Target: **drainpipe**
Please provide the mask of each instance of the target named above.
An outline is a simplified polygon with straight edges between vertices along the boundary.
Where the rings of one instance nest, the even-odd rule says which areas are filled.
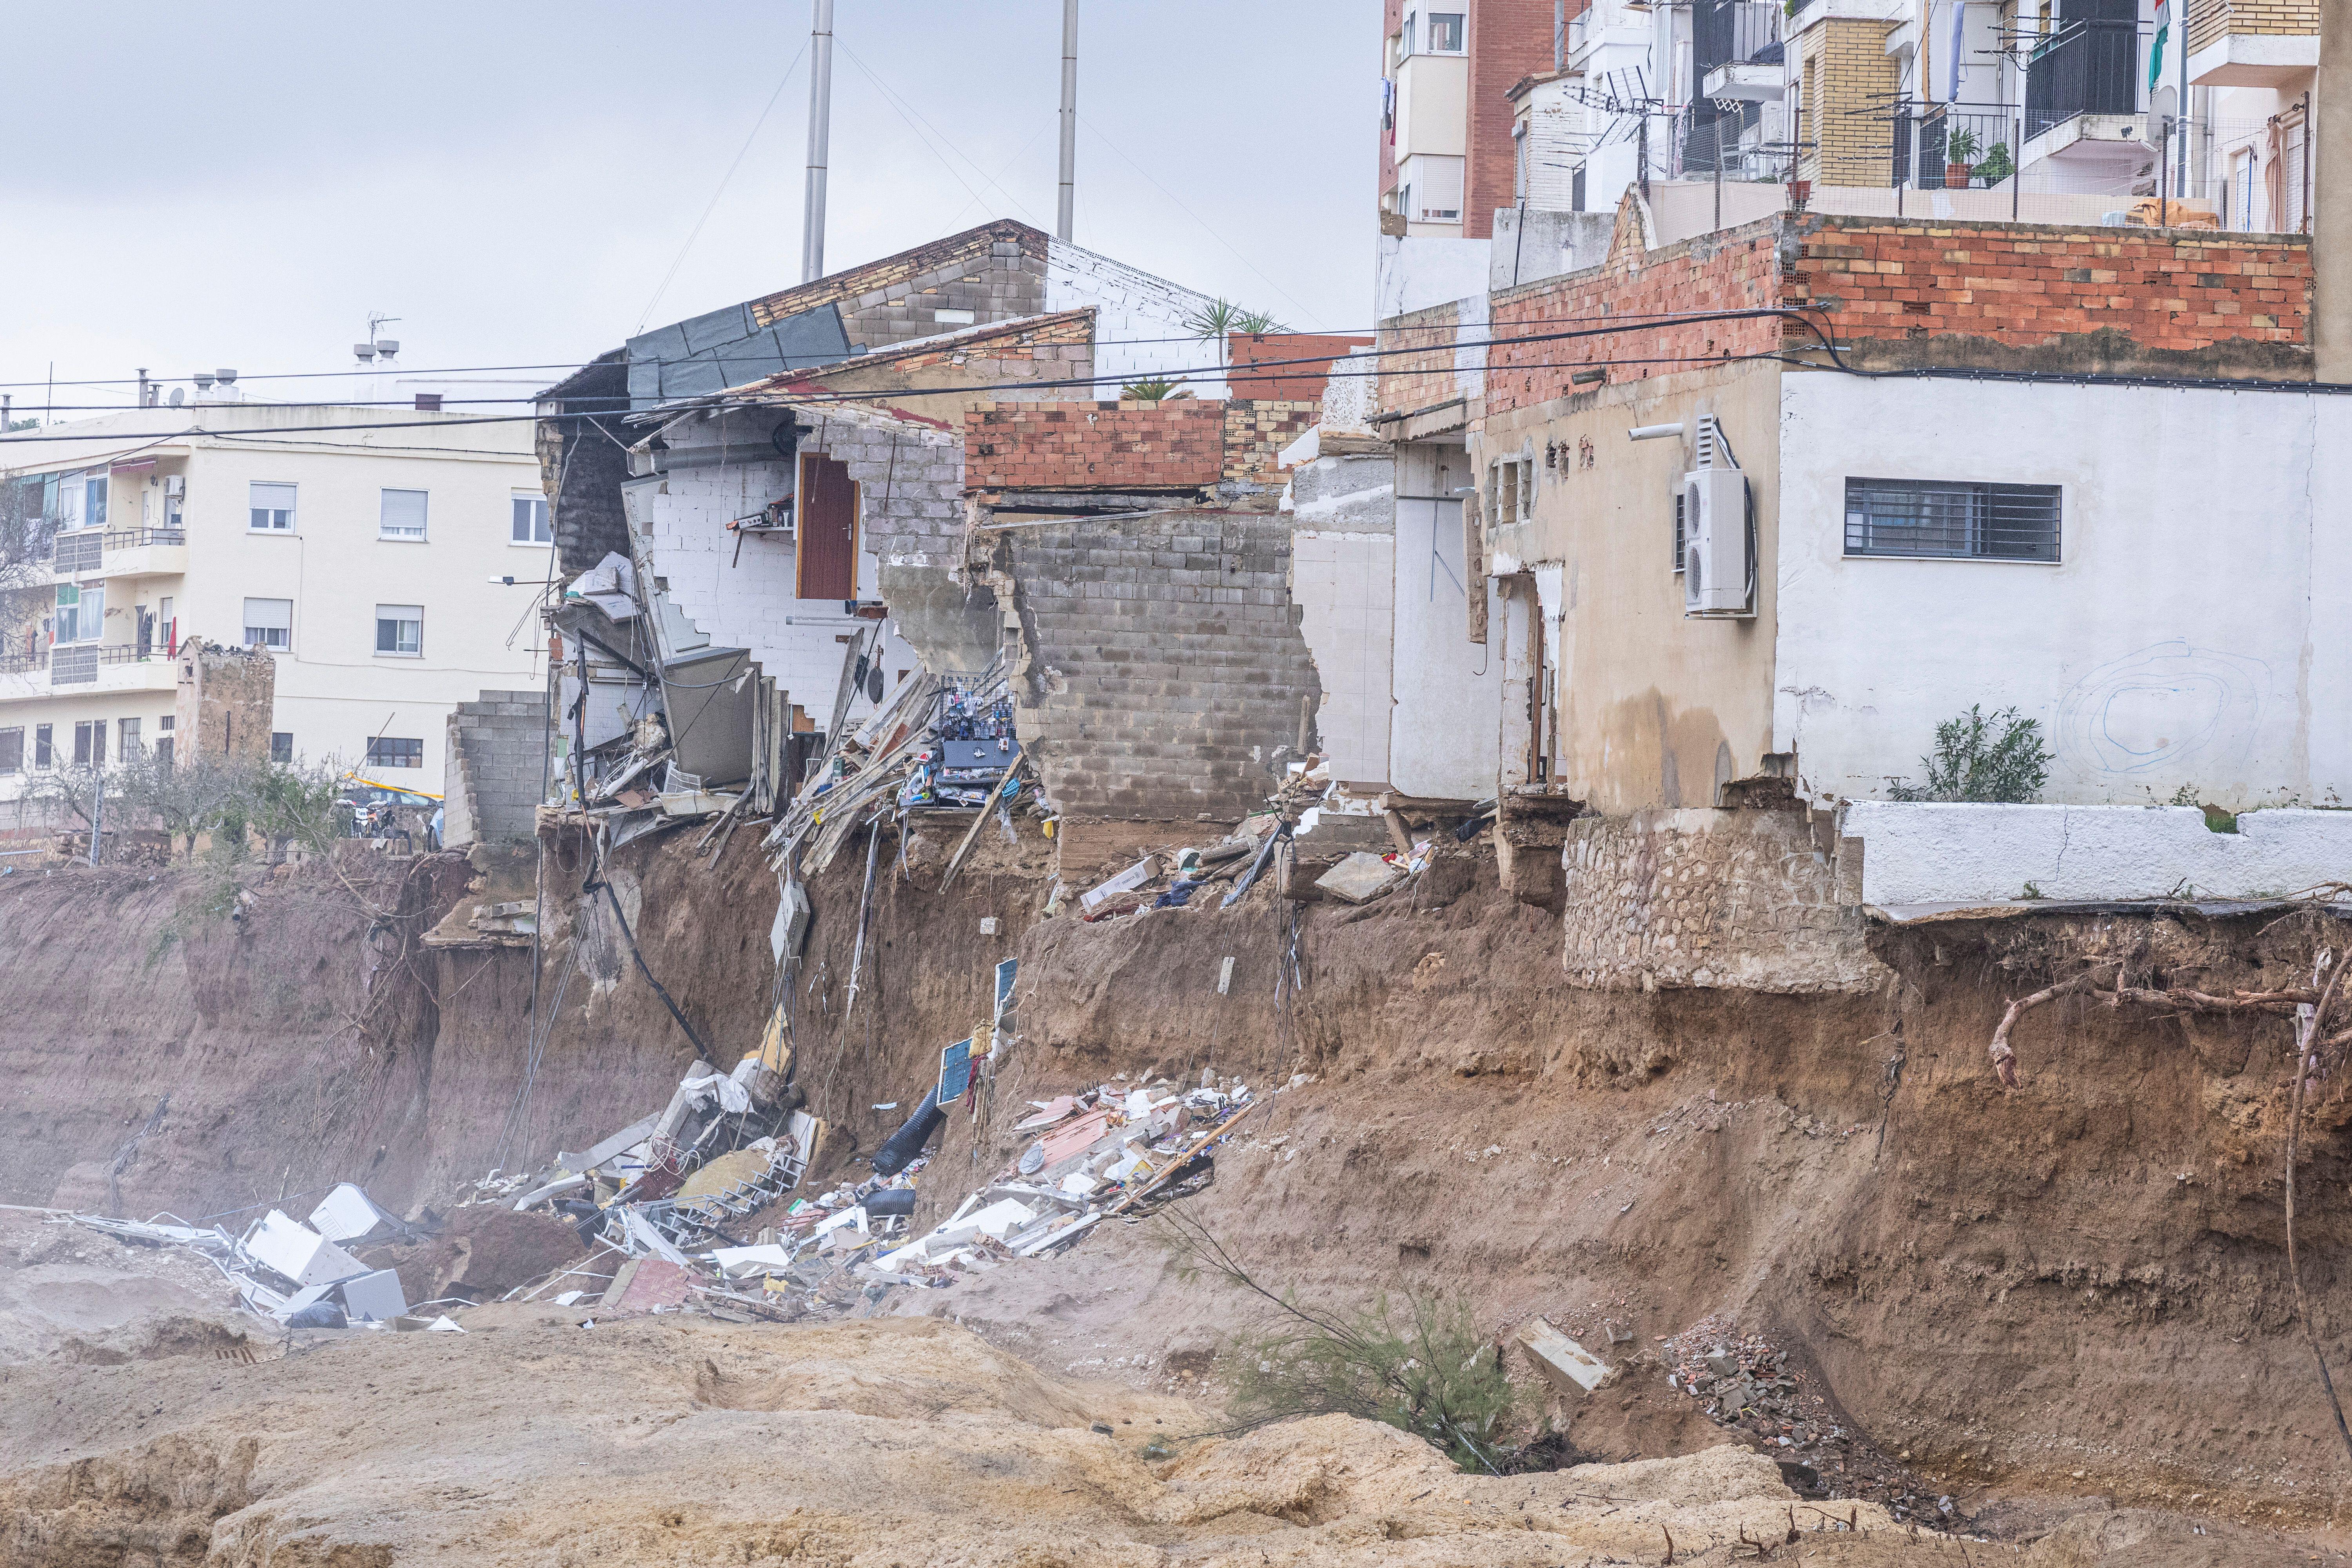
[[[1553,70],[1556,74],[1564,71],[1567,26],[1567,0],[1554,0]]]
[[[1078,0],[1063,0],[1063,34],[1061,72],[1059,181],[1056,235],[1066,242],[1073,239],[1075,206],[1075,163],[1076,120],[1076,73]]]
[[[2319,197],[2312,216],[2310,250],[2313,271],[2312,342],[2316,379],[2331,383],[2352,382],[2352,201],[2342,189],[2334,199],[2326,194],[2352,178],[2352,0],[2321,0],[2319,60],[2309,118],[2316,121],[2311,157],[2318,165],[2310,185]]]
[[[803,226],[803,282],[814,281],[824,275],[824,256],[829,139],[830,85],[833,45],[833,0],[814,0],[811,54],[812,75]]]

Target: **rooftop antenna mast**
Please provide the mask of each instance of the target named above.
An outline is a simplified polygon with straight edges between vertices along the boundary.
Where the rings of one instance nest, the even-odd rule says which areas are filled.
[[[1066,242],[1073,238],[1075,206],[1075,165],[1076,119],[1076,73],[1078,0],[1063,0],[1063,37],[1061,71],[1059,180],[1056,233]]]
[[[830,88],[833,42],[833,0],[814,0],[811,54],[812,78],[803,226],[803,282],[814,281],[824,274],[824,257],[829,140]]]

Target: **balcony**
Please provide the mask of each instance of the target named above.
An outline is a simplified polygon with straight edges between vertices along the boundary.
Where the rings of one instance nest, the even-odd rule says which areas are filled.
[[[188,563],[184,529],[142,528],[106,531],[100,571],[106,577],[129,577],[184,574]]]
[[[2189,11],[2187,39],[2189,77],[2193,86],[2277,88],[2290,87],[2317,68],[2320,13],[2315,0],[2203,0]]]
[[[2057,127],[2078,117],[2106,117],[2121,121],[2134,117],[2138,108],[2137,23],[2095,19],[2069,24],[2033,48],[2028,61],[2025,89],[2024,140],[2030,146]]]
[[[6,694],[18,696],[36,695],[63,688],[87,689],[96,692],[135,691],[170,691],[177,689],[177,661],[163,645],[127,643],[105,645],[59,645],[47,651],[47,679],[43,682],[35,655],[0,664],[0,674],[26,666],[18,679],[31,683],[33,690],[13,689]]]
[[[1710,5],[1703,0],[1695,12],[1696,56],[1701,79],[1700,98],[1775,103],[1782,98],[1786,81],[1781,26],[1784,14],[1780,5],[1748,0],[1718,0]]]

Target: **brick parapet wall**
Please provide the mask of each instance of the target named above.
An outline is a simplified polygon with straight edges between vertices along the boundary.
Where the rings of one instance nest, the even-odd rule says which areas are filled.
[[[1601,267],[1493,296],[1492,337],[1538,336],[1622,317],[1805,306],[1837,341],[1892,352],[1886,363],[1973,363],[2006,354],[2020,368],[2080,372],[2305,374],[2312,273],[2308,243],[2299,238],[2200,231],[1874,218],[1826,215],[1774,217],[1652,251],[1643,249],[1634,204],[1626,203],[1609,259]],[[1612,382],[1675,373],[1705,362],[1818,346],[1819,338],[1794,319],[1678,323],[1599,336],[1498,344],[1489,349],[1484,405],[1490,416],[1569,395],[1576,369],[1618,360],[1607,369]],[[1384,408],[1424,406],[1444,396],[1428,355],[1386,362],[1416,369],[1383,374]],[[1382,347],[1409,342],[1415,327],[1382,333]]]
[[[1839,338],[1922,338],[1958,332],[2013,346],[2039,346],[2064,335],[2117,331],[2145,348],[2195,352],[2230,342],[2307,345],[2312,264],[2307,242],[2268,237],[2233,237],[2204,231],[1941,222],[1818,216],[1808,219],[1788,284],[1789,300],[1833,299],[1832,330]]]
[[[1378,370],[1372,404],[1375,414],[1406,415],[1462,396],[1456,363],[1456,345],[1462,337],[1460,308],[1454,301],[1397,316],[1379,325],[1375,346]]]
[[[1863,915],[1838,903],[1833,868],[1818,847],[1801,811],[1695,809],[1580,819],[1572,823],[1562,853],[1565,874],[1564,965],[1571,983],[1598,989],[1715,987],[1796,994],[1866,991],[1879,985],[1886,973],[1867,950]]]
[[[1318,705],[1320,687],[1288,601],[1292,521],[1277,514],[1197,511],[1012,531],[1000,535],[985,574],[1017,611],[1025,658],[1016,691],[1022,737],[1042,768],[1046,796],[1076,816],[1147,820],[1237,820],[1265,799],[1296,744],[1301,712]]]
[[[1160,402],[993,403],[971,407],[965,418],[965,484],[972,489],[1164,489],[1214,486],[1225,480],[1279,489],[1278,453],[1316,421],[1320,405],[1303,401],[1176,399]]]

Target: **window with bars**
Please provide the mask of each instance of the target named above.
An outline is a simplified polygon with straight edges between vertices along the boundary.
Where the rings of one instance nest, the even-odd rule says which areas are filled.
[[[1850,479],[1846,481],[1845,555],[1974,559],[2056,563],[2059,559],[2062,487],[2056,486]]]
[[[270,746],[270,758],[273,763],[285,764],[293,763],[295,759],[293,733],[285,731],[272,731]]]

